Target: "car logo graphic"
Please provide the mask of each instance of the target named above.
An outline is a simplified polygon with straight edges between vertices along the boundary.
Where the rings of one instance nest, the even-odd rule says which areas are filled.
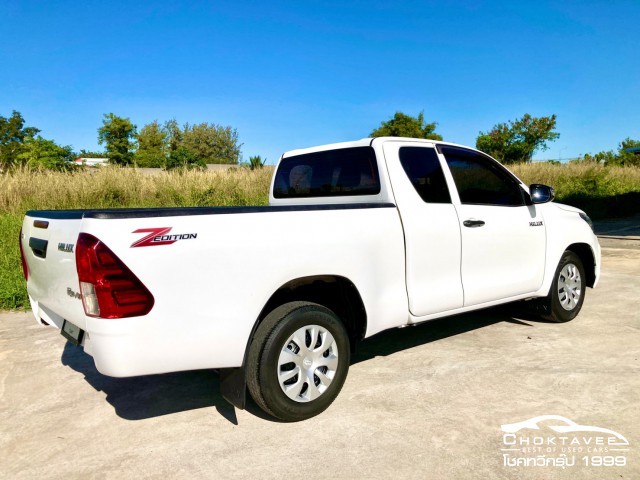
[[[558,425],[545,425],[544,427],[559,433],[589,432],[609,434],[617,438],[620,442],[610,443],[610,445],[629,445],[628,440],[622,435],[612,430],[600,427],[584,425],[580,425],[565,417],[557,415],[543,415],[519,422],[501,425],[502,431],[508,433],[516,433],[523,429],[540,430],[539,422],[554,420]]]

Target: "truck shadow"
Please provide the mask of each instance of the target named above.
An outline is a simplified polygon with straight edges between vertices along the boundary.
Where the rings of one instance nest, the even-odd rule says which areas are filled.
[[[87,382],[96,390],[105,393],[107,402],[113,406],[117,415],[123,419],[135,421],[192,410],[210,407],[215,407],[218,413],[234,425],[238,424],[235,408],[221,396],[218,371],[212,370],[202,370],[124,378],[116,378],[105,376],[98,372],[91,356],[87,355],[82,348],[66,343],[61,359],[63,364],[82,374]],[[515,319],[505,308],[495,308],[488,310],[446,318],[424,323],[416,326],[382,332],[363,341],[352,358],[352,364],[363,362],[379,356],[387,356],[405,350],[504,321],[529,326],[528,321],[541,322],[533,317],[517,316],[521,319],[526,318],[527,322]],[[271,421],[279,421],[263,413],[247,393],[247,411],[256,416]]]
[[[213,406],[224,418],[237,425],[235,410],[220,394],[218,374],[215,370],[202,370],[123,378],[117,378],[106,376],[97,371],[92,357],[85,353],[82,347],[77,347],[67,342],[62,355],[62,363],[83,375],[85,379],[94,389],[105,393],[107,402],[113,406],[117,415],[125,420],[140,420]]]
[[[385,331],[368,338],[361,342],[352,358],[351,365],[355,364],[381,356],[387,356],[405,350],[498,323],[507,322],[525,326],[531,326],[530,322],[537,323],[549,323],[539,317],[521,311],[514,317],[514,307],[509,305],[437,319],[412,326]]]

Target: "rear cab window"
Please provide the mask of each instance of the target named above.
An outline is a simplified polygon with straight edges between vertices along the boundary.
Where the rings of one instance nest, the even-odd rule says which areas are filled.
[[[380,180],[375,153],[373,147],[365,146],[317,152],[284,158],[279,164],[274,182],[273,195],[275,199],[374,195],[379,194],[381,189]]]
[[[451,199],[442,168],[436,152],[434,148],[416,147],[401,147],[399,151],[399,156],[400,162],[407,176],[418,194],[425,203],[451,203]]]

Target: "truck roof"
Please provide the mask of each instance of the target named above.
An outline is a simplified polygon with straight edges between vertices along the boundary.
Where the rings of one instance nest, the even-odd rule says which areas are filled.
[[[408,141],[435,145],[436,144],[455,146],[466,148],[470,148],[460,144],[449,142],[428,139],[424,139],[404,137],[381,137],[369,138],[371,137],[358,140],[335,143],[288,151],[283,154],[282,158],[299,155],[313,153],[321,151],[346,148],[350,148],[374,145],[374,143],[382,143],[388,141]]]

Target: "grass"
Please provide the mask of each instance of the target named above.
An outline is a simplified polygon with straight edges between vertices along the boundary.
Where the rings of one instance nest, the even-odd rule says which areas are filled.
[[[539,183],[553,186],[556,192],[556,201],[574,206],[582,209],[594,219],[628,216],[640,213],[640,167],[607,167],[593,163],[581,162],[562,165],[556,165],[548,163],[538,163],[512,166],[510,169],[526,184]]]
[[[29,307],[28,297],[26,291],[26,284],[22,270],[19,249],[17,244],[22,218],[22,214],[0,214],[0,309],[14,309],[23,310]]]
[[[68,173],[54,172],[30,172],[26,170],[0,176],[0,213],[22,213],[30,209],[79,209],[149,207],[264,205],[268,203],[268,192],[272,171],[271,167],[252,171],[244,168],[233,169],[229,171],[195,171],[163,173],[156,175],[146,175],[132,169],[107,167],[94,170]]]
[[[17,244],[21,222],[25,211],[32,209],[84,209],[142,207],[221,206],[264,205],[268,204],[268,192],[273,169],[268,167],[251,171],[241,168],[225,171],[197,171],[164,173],[152,176],[143,174],[131,169],[108,168],[70,173],[50,172],[33,173],[26,170],[0,176],[0,309],[25,309],[29,307]],[[628,167],[607,167],[591,164],[552,165],[541,164],[519,165],[510,168],[526,183],[544,183],[555,187],[557,201],[582,208],[594,218],[602,218],[640,213],[640,168]]]

